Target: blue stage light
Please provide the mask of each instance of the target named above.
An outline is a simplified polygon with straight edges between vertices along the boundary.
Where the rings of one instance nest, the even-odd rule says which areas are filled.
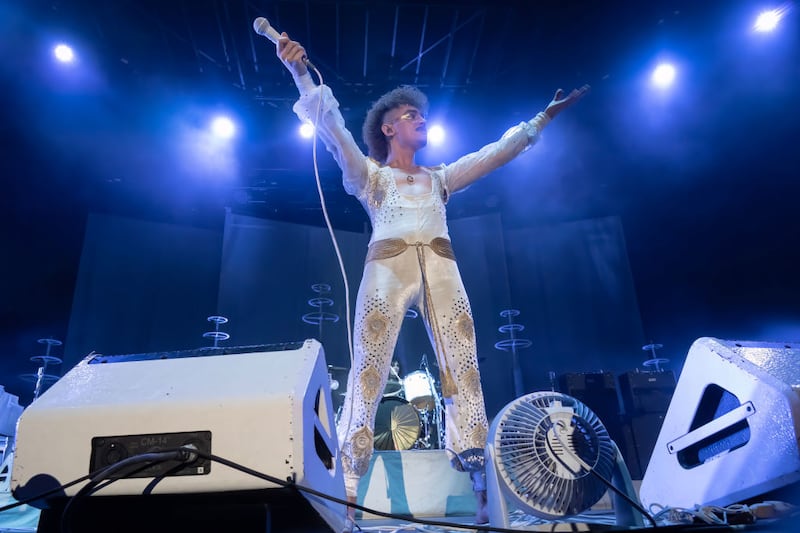
[[[666,63],[660,63],[654,70],[651,76],[651,81],[657,88],[666,88],[672,85],[676,76],[676,69],[672,64]]]
[[[212,122],[211,128],[213,133],[219,138],[228,139],[234,136],[236,131],[236,126],[230,118],[223,116],[217,116]]]
[[[53,49],[53,54],[57,60],[63,63],[72,63],[75,59],[75,55],[73,49],[69,46],[63,43],[56,45]]]
[[[312,138],[314,133],[314,128],[313,124],[307,122],[302,124],[299,128],[299,132],[300,136],[306,139]]]
[[[764,33],[773,31],[778,25],[783,15],[783,10],[779,9],[773,9],[771,10],[760,13],[755,22],[753,28],[757,32]]]
[[[445,131],[443,127],[437,124],[432,126],[428,128],[427,132],[428,142],[433,146],[437,146],[441,145],[444,141],[445,137]]]

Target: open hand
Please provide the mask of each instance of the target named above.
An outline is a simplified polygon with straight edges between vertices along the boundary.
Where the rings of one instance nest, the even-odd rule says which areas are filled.
[[[552,119],[559,113],[576,102],[584,96],[590,89],[590,85],[585,85],[580,88],[572,90],[565,98],[563,89],[557,90],[553,99],[548,105],[545,110],[545,113]]]

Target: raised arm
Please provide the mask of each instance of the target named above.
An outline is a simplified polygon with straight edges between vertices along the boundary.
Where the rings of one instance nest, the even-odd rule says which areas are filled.
[[[445,167],[445,182],[450,195],[467,187],[479,179],[507,163],[536,143],[543,128],[560,112],[576,102],[589,90],[590,86],[586,85],[573,91],[565,97],[562,89],[557,90],[553,99],[548,105],[544,111],[539,113],[531,120],[510,128],[499,140],[489,144],[477,151],[466,155]]]
[[[339,104],[328,86],[317,86],[307,69],[305,60],[306,52],[300,43],[291,40],[286,33],[283,33],[277,43],[276,52],[282,62],[290,72],[300,93],[300,97],[293,109],[301,120],[310,122],[317,125],[317,133],[342,170],[344,186],[348,193],[357,195],[365,186],[367,179],[366,158],[345,125],[344,119],[339,110]]]

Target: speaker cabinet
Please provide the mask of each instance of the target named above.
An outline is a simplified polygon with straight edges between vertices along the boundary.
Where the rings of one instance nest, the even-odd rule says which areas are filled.
[[[608,431],[611,438],[622,448],[623,434],[619,400],[615,375],[609,372],[588,372],[586,373],[567,373],[559,376],[559,387],[562,392],[579,400],[590,408],[600,419]]]
[[[19,421],[16,452],[10,485],[17,500],[37,496],[49,490],[61,488],[36,504],[55,510],[87,484],[63,485],[129,457],[187,444],[257,472],[344,500],[345,494],[324,351],[316,339],[302,342],[234,348],[210,348],[190,351],[120,356],[91,355],[79,363],[24,411]],[[201,509],[207,517],[217,501],[231,505],[252,502],[253,515],[266,519],[265,508],[275,509],[272,501],[284,500],[285,487],[237,469],[202,459],[183,467],[162,468],[154,464],[141,471],[117,475],[78,508],[97,508],[106,500],[106,509],[144,498],[130,505],[143,511],[160,500],[180,501],[187,508],[185,518]],[[289,488],[292,497],[307,501],[333,530],[340,531],[345,518],[345,506]],[[263,523],[253,531],[264,531]]]
[[[650,372],[632,371],[620,375],[619,380],[620,392],[625,413],[631,416],[639,415],[648,413],[665,414],[669,406],[676,384],[674,372],[668,371]]]
[[[648,465],[666,414],[650,413],[624,417],[623,428],[624,442],[620,446],[632,479],[641,480]]]
[[[693,343],[688,353],[641,485],[640,496],[646,508],[652,504],[689,508],[698,505],[730,505],[793,483],[800,478],[800,451],[798,447],[798,430],[800,426],[800,398],[794,388],[800,381],[800,345],[784,343],[721,340],[713,338],[700,338]]]

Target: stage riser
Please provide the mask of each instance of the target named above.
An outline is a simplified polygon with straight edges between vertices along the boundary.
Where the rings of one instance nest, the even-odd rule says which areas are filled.
[[[410,450],[408,451],[378,451],[374,454],[367,473],[361,480],[358,489],[358,503],[377,511],[411,515],[417,517],[469,516],[476,514],[475,499],[471,482],[467,473],[457,471],[451,467],[446,450]],[[381,517],[371,514],[364,514],[362,518],[368,519]]]

